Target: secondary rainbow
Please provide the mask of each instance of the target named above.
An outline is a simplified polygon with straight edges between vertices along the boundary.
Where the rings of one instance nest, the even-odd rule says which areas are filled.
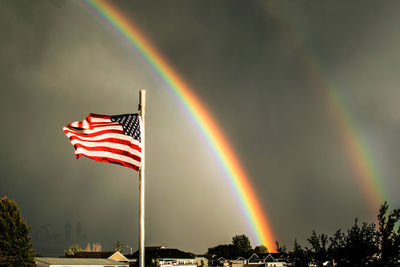
[[[302,41],[302,35],[296,24],[291,17],[287,16],[280,10],[278,2],[268,1],[266,10],[275,20],[279,26],[281,31],[285,33],[288,38],[287,42],[298,47],[298,55],[304,67],[305,73],[310,86],[314,89],[321,100],[326,102],[326,106],[340,138],[346,155],[355,177],[358,181],[360,187],[366,198],[372,214],[376,214],[377,209],[388,197],[385,193],[382,182],[379,175],[377,166],[373,159],[373,156],[365,141],[357,123],[351,114],[349,105],[345,105],[344,100],[339,91],[323,74],[321,64],[319,63],[318,56],[314,53],[312,49],[305,47]]]
[[[81,2],[92,11],[111,29],[117,32],[118,36],[120,37],[139,53],[163,81],[166,85],[178,98],[185,108],[196,122],[213,150],[240,200],[243,210],[250,225],[257,242],[266,246],[271,251],[275,251],[275,240],[272,229],[266,214],[263,210],[248,177],[240,163],[232,147],[229,143],[226,137],[211,115],[192,90],[171,66],[149,42],[134,24],[132,20],[127,18],[111,1],[102,1],[86,0]]]
[[[378,173],[371,154],[355,121],[352,117],[346,106],[344,105],[343,100],[338,91],[333,87],[327,86],[323,81],[323,76],[320,72],[315,61],[308,60],[304,60],[303,63],[306,67],[309,81],[314,88],[321,91],[318,92],[327,103],[328,110],[336,127],[337,131],[343,145],[344,151],[347,156],[349,164],[352,168],[355,178],[357,178],[359,185],[365,196],[371,209],[371,213],[375,215],[378,207],[384,200],[384,192],[380,183]]]

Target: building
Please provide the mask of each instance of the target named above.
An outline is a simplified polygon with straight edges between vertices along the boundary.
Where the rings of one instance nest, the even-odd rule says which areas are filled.
[[[91,252],[83,251],[82,252],[78,252],[71,256],[67,258],[91,258],[106,259],[110,259],[116,261],[122,262],[126,262],[127,263],[129,261],[123,254],[118,251]]]
[[[183,267],[197,267],[196,259],[194,255],[192,254],[175,249],[167,248],[163,246],[156,247],[145,247],[145,254],[146,262],[150,260],[154,263],[158,263],[160,267],[172,267],[170,266],[178,267],[182,266]],[[130,258],[135,262],[136,262],[139,254],[138,250],[131,256],[127,257]]]
[[[208,262],[209,261],[206,257],[201,255],[197,255],[195,258],[197,266],[209,267]]]
[[[129,264],[109,259],[89,258],[56,258],[40,257],[36,257],[35,260],[36,266],[41,267],[129,267]]]
[[[284,267],[288,266],[286,259],[282,257],[282,254],[278,253],[264,253],[256,254],[258,253],[253,253],[244,257],[240,257],[235,260],[231,259],[217,258],[215,257],[210,260],[209,266],[219,266],[240,267]]]

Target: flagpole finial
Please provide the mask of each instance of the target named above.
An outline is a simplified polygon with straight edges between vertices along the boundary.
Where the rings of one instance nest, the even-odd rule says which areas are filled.
[[[139,103],[138,108],[140,115],[141,113],[142,119],[143,121],[144,117],[145,110],[146,96],[146,90],[141,89],[139,92]]]

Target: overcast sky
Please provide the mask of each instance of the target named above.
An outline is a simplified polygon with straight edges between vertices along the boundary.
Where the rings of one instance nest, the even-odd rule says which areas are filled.
[[[379,202],[372,206],[348,154],[333,110],[329,108],[329,92],[339,96],[345,112],[369,156],[371,164],[376,171],[376,183],[392,208],[400,207],[399,181],[400,133],[400,33],[400,2],[330,1],[183,1],[121,1],[115,3],[127,14],[201,99],[226,134],[248,174],[277,239],[291,248],[295,237],[304,245],[312,230],[330,235],[340,228],[346,230],[357,216],[360,221],[375,222]],[[135,171],[115,165],[95,162],[85,158],[75,160],[72,146],[61,129],[70,122],[84,119],[89,113],[114,114],[137,112],[139,89],[147,89],[146,161],[147,165],[146,220],[146,245],[161,245],[199,253],[205,253],[208,247],[231,242],[232,235],[243,234],[250,236],[253,246],[258,245],[251,227],[238,206],[238,198],[199,129],[174,96],[144,61],[84,8],[75,1],[49,0],[36,1],[4,0],[0,2],[0,105],[1,127],[0,194],[16,200],[26,221],[30,224],[35,249],[42,255],[60,255],[70,244],[101,242],[103,250],[112,249],[118,240],[136,250],[138,237],[138,177]]]

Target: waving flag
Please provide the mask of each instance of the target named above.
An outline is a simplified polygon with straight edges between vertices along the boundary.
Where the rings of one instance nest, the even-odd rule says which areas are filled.
[[[75,148],[76,157],[84,156],[100,162],[105,162],[118,164],[135,170],[139,170],[141,166],[141,120],[139,114],[105,115],[94,114],[90,113],[86,119],[68,124],[63,129],[65,133]]]

